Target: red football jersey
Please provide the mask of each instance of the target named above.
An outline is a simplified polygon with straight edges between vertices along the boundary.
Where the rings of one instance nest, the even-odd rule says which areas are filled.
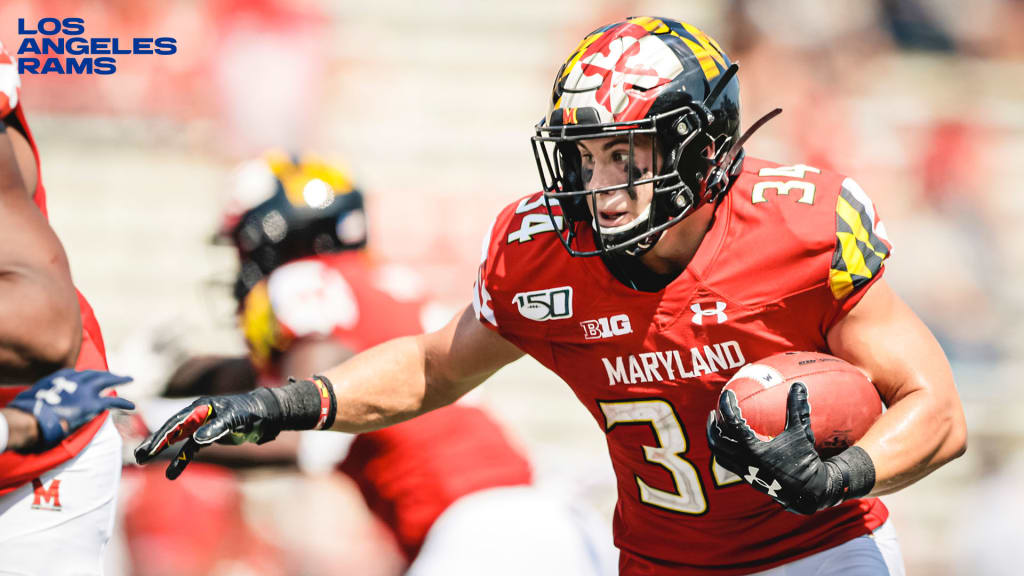
[[[38,454],[23,455],[10,451],[0,454],[0,495],[7,493],[36,477],[43,472],[72,458],[86,446],[102,425],[106,417],[105,411],[88,424],[66,438],[62,443],[48,451]],[[45,192],[42,181],[38,150],[30,131],[20,101],[20,81],[15,63],[0,43],[0,120],[15,126],[23,133],[30,144],[36,159],[37,173],[37,186],[32,199],[46,217]],[[83,330],[81,348],[75,367],[80,370],[88,369],[107,370],[105,351],[100,329],[92,310],[82,294],[78,293]],[[4,406],[26,387],[0,387],[0,407]]]
[[[528,484],[532,478],[529,462],[507,439],[494,419],[478,408],[454,404],[388,428],[358,435],[339,469],[355,480],[371,510],[391,528],[408,559],[414,559],[436,518],[459,497],[489,488]],[[364,252],[344,252],[302,259],[276,269],[267,280],[257,285],[246,299],[243,315],[246,336],[255,358],[273,373],[274,360],[298,339],[309,337],[329,337],[356,352],[397,337],[421,333],[425,299],[416,287],[419,282],[410,271],[400,268],[374,266]]]
[[[657,293],[636,291],[615,280],[600,258],[570,258],[555,234],[539,193],[508,206],[497,218],[488,237],[474,295],[474,306],[481,321],[562,377],[604,430],[618,482],[618,502],[614,522],[615,540],[622,553],[622,573],[638,573],[629,559],[636,558],[666,574],[741,574],[782,564],[870,532],[887,518],[886,508],[876,499],[855,500],[810,516],[793,515],[712,461],[704,426],[724,383],[744,364],[778,352],[793,350],[827,351],[826,332],[884,271],[883,263],[891,248],[870,200],[853,180],[803,165],[783,166],[748,158],[741,175],[716,210],[714,221],[691,262],[677,278]],[[592,234],[579,230],[581,236],[593,247]]]

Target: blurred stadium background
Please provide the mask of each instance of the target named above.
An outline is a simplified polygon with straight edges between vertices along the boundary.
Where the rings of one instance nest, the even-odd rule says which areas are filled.
[[[753,155],[835,169],[853,175],[877,202],[896,248],[887,278],[934,330],[953,363],[972,434],[968,454],[905,492],[888,497],[910,574],[1012,574],[1021,553],[1017,525],[1024,512],[1019,478],[1024,474],[1024,387],[1019,376],[1023,361],[1024,201],[1017,190],[1024,178],[1024,2],[1008,0],[833,0],[687,1],[522,0],[515,2],[355,0],[171,0],[160,2],[65,0],[5,0],[0,6],[0,38],[11,49],[17,46],[17,18],[83,16],[88,36],[174,36],[180,50],[173,56],[121,56],[115,76],[31,76],[23,78],[23,99],[40,148],[52,219],[69,253],[76,282],[92,301],[113,354],[112,370],[126,369],[139,342],[170,330],[188,351],[240,352],[245,349],[232,324],[230,292],[212,280],[234,273],[232,251],[208,244],[219,220],[226,177],[237,162],[272,145],[311,149],[345,161],[369,198],[372,252],[382,261],[409,265],[422,274],[439,304],[454,309],[469,300],[482,237],[498,208],[539,186],[528,140],[543,113],[556,69],[582,36],[601,23],[644,12],[687,20],[717,38],[740,68],[745,124],[777,105],[786,111],[747,145]],[[518,361],[482,388],[481,397],[520,437],[544,475],[583,484],[577,489],[610,516],[614,496],[603,436],[566,387],[532,361]],[[247,512],[258,530],[284,529],[266,503],[287,488],[256,474],[247,487]],[[112,573],[127,573],[127,563],[114,561]]]

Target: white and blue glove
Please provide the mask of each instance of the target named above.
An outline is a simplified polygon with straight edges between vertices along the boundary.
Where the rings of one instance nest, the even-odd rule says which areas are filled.
[[[90,421],[102,412],[111,409],[133,410],[136,406],[127,399],[101,395],[106,388],[132,381],[132,377],[118,376],[106,371],[62,369],[39,380],[32,386],[15,397],[7,406],[33,415],[37,421],[40,435],[38,443],[33,447],[33,451],[43,451],[54,447],[70,434]]]

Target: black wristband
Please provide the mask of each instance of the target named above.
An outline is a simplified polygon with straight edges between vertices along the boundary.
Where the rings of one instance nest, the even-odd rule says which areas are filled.
[[[320,393],[315,383],[309,380],[294,381],[284,386],[269,389],[280,404],[281,412],[280,429],[287,430],[307,430],[316,428],[321,416],[321,408]]]
[[[281,387],[269,389],[280,404],[281,408],[280,428],[290,430],[328,429],[333,425],[337,410],[336,399],[332,384],[327,378],[321,375],[315,375],[309,380],[296,381],[290,378],[290,383]]]
[[[875,481],[875,468],[869,455],[861,447],[853,446],[826,461],[833,465],[835,471],[840,474],[839,485],[835,487],[836,503],[852,499],[862,498],[868,495],[874,487]]]

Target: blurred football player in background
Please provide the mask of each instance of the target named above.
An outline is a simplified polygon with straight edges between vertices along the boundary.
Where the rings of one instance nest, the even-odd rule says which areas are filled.
[[[872,202],[854,180],[807,165],[783,166],[744,156],[739,111],[737,69],[715,41],[693,26],[672,20],[640,17],[603,26],[589,34],[558,70],[548,111],[532,139],[544,191],[511,203],[497,218],[487,238],[471,306],[438,332],[389,341],[307,380],[243,394],[201,398],[171,419],[135,451],[141,463],[165,449],[169,438],[191,436],[173,466],[176,473],[199,448],[216,442],[265,441],[288,429],[328,429],[362,433],[392,425],[454,402],[503,366],[527,352],[565,380],[604,430],[619,484],[615,529],[622,574],[903,574],[902,560],[886,508],[875,496],[903,489],[965,451],[965,420],[947,360],[929,330],[881,278],[891,248]],[[809,409],[803,385],[790,388],[787,431],[769,442],[755,438],[729,394],[718,396],[723,384],[745,362],[787,350],[823,350],[856,364],[873,380],[888,409],[856,445],[825,461],[815,452],[807,432]],[[727,417],[718,427],[706,419],[716,404]]]
[[[102,395],[108,387],[131,380],[107,373],[103,338],[90,306],[73,285],[64,249],[48,222],[38,153],[20,99],[20,80],[13,61],[0,42],[0,572],[7,574],[101,574],[103,552],[111,534],[121,467],[121,439],[107,415],[108,408],[133,408],[128,400]]]
[[[363,196],[343,171],[315,157],[272,152],[242,165],[235,173],[233,189],[220,235],[237,247],[240,268],[234,287],[240,322],[251,353],[245,358],[197,357],[185,362],[171,377],[164,395],[178,397],[247,391],[281,382],[287,374],[305,374],[397,337],[420,333],[429,322],[429,306],[415,274],[410,270],[376,264],[364,248],[368,238]],[[614,549],[600,522],[593,522],[585,508],[573,507],[534,487],[531,464],[492,417],[477,405],[457,403],[389,428],[357,435],[284,432],[268,446],[203,451],[203,458],[236,465],[295,464],[309,472],[336,469],[353,479],[370,510],[389,528],[411,575],[497,574],[601,574],[614,572]],[[147,514],[145,503],[161,508],[152,494],[174,492],[173,485],[153,486],[150,497],[133,497],[126,523],[131,541],[141,537],[130,529]],[[166,473],[175,480],[189,460],[174,460]],[[387,566],[382,558],[364,560]],[[367,574],[372,566],[355,567]],[[182,437],[167,437],[169,444]]]

